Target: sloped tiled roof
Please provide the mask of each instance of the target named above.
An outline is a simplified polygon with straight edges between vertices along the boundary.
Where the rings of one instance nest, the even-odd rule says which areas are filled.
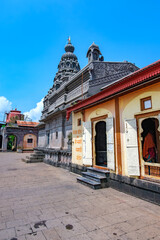
[[[38,122],[33,122],[23,121],[17,120],[17,124],[18,126],[22,126],[35,127],[40,123]]]

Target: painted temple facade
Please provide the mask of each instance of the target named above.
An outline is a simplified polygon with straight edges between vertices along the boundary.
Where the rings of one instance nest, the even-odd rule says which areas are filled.
[[[103,87],[102,92],[96,94],[67,109],[67,120],[72,112],[72,128],[73,134],[72,143],[72,164],[89,167],[90,166],[102,169],[106,169],[110,170],[111,186],[121,190],[141,197],[159,204],[160,184],[160,60],[152,64],[135,72],[108,86]]]

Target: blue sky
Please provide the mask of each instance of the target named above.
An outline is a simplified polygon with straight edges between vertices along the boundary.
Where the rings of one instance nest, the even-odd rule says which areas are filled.
[[[103,55],[105,61],[122,61],[126,60],[134,63],[140,68],[160,59],[160,0],[142,0],[136,1],[120,0],[102,0],[96,1],[92,0],[70,0],[66,1],[60,0],[0,0],[0,99],[0,121],[4,111],[10,108],[17,108],[23,112],[28,112],[32,110],[32,117],[35,121],[42,107],[41,100],[52,85],[59,61],[64,51],[64,47],[67,42],[68,36],[71,36],[71,41],[75,48],[75,53],[77,56],[82,69],[87,63],[86,52],[93,41],[98,44]]]

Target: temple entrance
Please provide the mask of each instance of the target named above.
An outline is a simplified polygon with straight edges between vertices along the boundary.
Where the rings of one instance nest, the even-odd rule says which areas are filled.
[[[15,135],[10,135],[8,136],[7,149],[9,151],[16,151],[17,149],[17,139]]]
[[[95,164],[99,166],[106,167],[107,165],[107,148],[106,131],[106,122],[104,121],[98,121],[95,125],[95,156]]]
[[[0,135],[0,150],[2,147],[2,139],[3,139],[2,135]]]
[[[159,124],[159,120],[158,116],[154,116],[150,116],[145,118],[140,118],[139,121],[139,129],[140,149],[140,156],[141,170],[141,174],[142,176],[151,177],[160,177],[160,139]]]
[[[144,120],[143,120],[141,125],[142,125],[143,132],[141,133],[142,145],[142,156],[144,161],[147,162],[156,163],[160,162],[160,157],[158,153],[159,149],[158,147],[159,143],[159,139],[158,128],[159,124],[158,119],[154,118],[148,118]]]

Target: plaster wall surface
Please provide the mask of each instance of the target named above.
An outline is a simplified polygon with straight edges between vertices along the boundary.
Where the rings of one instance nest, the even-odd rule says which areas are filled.
[[[39,130],[38,135],[38,147],[45,147],[45,135],[46,133],[44,129],[43,130]]]
[[[51,148],[53,148],[57,149],[61,148],[62,144],[62,127],[61,129],[60,127],[56,129],[56,131],[50,133],[50,143],[48,147]]]
[[[114,117],[115,115],[114,110],[115,112],[114,107],[115,109],[114,103],[115,105],[114,100],[110,100],[109,102],[101,103],[102,104],[97,104],[96,106],[89,108],[85,110],[85,121],[91,121],[92,117],[93,118],[99,117],[104,115],[108,115],[108,117]]]

